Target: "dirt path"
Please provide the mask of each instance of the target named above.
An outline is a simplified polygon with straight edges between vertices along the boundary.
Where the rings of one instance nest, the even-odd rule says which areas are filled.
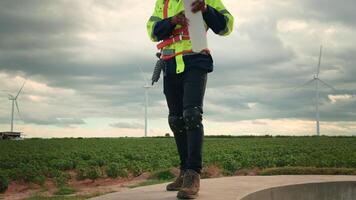
[[[135,177],[131,174],[126,178],[118,178],[114,179],[110,178],[100,178],[94,181],[88,179],[84,180],[77,180],[73,177],[76,177],[76,173],[73,171],[66,171],[71,175],[72,179],[68,181],[67,186],[74,189],[78,191],[71,195],[74,196],[94,196],[101,195],[109,193],[126,191],[130,189],[129,185],[130,186],[134,186],[144,182],[149,179],[151,174],[147,172]],[[15,181],[10,183],[9,187],[6,192],[2,195],[0,195],[0,199],[9,200],[21,200],[35,195],[48,197],[53,196],[58,189],[55,184],[54,180],[50,179],[47,179],[43,186],[21,182]],[[213,165],[203,168],[202,174],[202,178],[212,178],[223,177],[222,171],[218,166]],[[256,168],[252,169],[241,170],[233,175],[242,176],[248,175],[252,176],[258,174],[259,169]],[[173,175],[178,176],[179,174],[179,168],[171,168],[170,171]]]
[[[135,177],[130,176],[127,178],[119,178],[115,179],[109,178],[101,178],[94,181],[90,180],[83,180],[79,181],[74,179],[72,179],[68,182],[68,186],[79,191],[73,195],[78,196],[104,194],[114,192],[124,191],[129,189],[128,186],[136,185],[143,182],[147,180],[149,176],[149,173],[144,173],[139,176]],[[47,196],[52,196],[58,190],[53,180],[47,179],[43,186],[16,181],[11,182],[6,192],[0,196],[0,199],[9,200],[21,200],[30,197],[34,195]]]

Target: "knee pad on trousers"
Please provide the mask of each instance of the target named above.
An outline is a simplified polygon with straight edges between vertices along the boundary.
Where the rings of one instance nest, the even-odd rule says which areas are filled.
[[[184,120],[182,116],[170,116],[168,117],[169,125],[170,127],[174,134],[175,133],[180,133],[184,132],[185,128],[185,125]]]
[[[192,130],[197,128],[201,128],[203,126],[202,123],[202,112],[200,107],[192,107],[194,108],[189,108],[184,110],[183,112],[183,116],[185,124],[186,129],[188,130]]]

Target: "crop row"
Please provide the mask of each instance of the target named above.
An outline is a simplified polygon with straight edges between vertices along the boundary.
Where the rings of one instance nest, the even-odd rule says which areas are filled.
[[[77,179],[84,179],[89,178],[94,180],[100,177],[125,177],[130,174],[136,176],[144,172],[150,172],[179,166],[179,159],[173,138],[118,138],[114,139],[106,138],[97,138],[93,139],[30,139],[22,141],[0,141],[0,179],[19,180],[41,184],[48,178],[53,178],[58,185],[64,185],[71,177],[68,172],[74,171]],[[308,167],[323,167],[356,168],[356,138],[352,137],[284,137],[276,138],[272,137],[238,138],[213,138],[205,137],[203,145],[203,166],[216,165],[222,168],[227,174],[231,174],[242,168],[262,168],[297,166]]]

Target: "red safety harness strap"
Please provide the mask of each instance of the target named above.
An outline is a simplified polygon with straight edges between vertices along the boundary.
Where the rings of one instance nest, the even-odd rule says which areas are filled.
[[[163,55],[162,54],[161,59],[166,60],[170,59],[176,56],[181,55],[185,53],[191,53],[194,51],[190,50],[186,50],[186,51],[179,52],[174,54],[168,55]]]
[[[182,40],[188,40],[190,39],[189,34],[188,27],[181,27],[183,28],[176,29],[172,31],[172,35],[168,39],[164,40],[158,44],[157,45],[157,49],[163,49],[163,48],[172,44],[178,42]]]
[[[186,26],[179,28],[172,31],[172,35],[179,35],[177,34],[189,35],[188,27]]]
[[[178,35],[176,36],[175,36],[165,40],[157,45],[158,50],[159,49],[163,49],[163,48],[172,44],[178,42],[182,40],[188,40],[190,39],[189,36],[186,36]]]
[[[176,56],[188,53],[193,53],[193,51],[191,50],[187,50],[173,54],[169,55],[161,55],[161,59],[166,60],[170,59]],[[203,49],[200,53],[210,54],[210,50],[208,49]]]
[[[163,49],[163,48],[172,44],[178,42],[182,40],[187,40],[191,39],[189,37],[188,27],[183,27],[172,31],[172,34],[168,39],[164,40],[157,45],[157,49]],[[165,0],[163,12],[163,15],[165,19],[168,18],[168,14],[169,2],[171,0]]]
[[[168,18],[168,14],[169,0],[165,0],[163,14],[164,18]]]

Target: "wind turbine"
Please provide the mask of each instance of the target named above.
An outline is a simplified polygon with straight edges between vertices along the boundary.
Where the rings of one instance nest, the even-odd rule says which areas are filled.
[[[146,78],[142,69],[141,66],[139,68],[142,76],[145,82],[145,85],[143,87],[145,90],[145,137],[147,137],[148,123],[148,100],[149,102],[148,97],[148,93],[149,89],[153,87],[149,84],[147,79]]]
[[[11,95],[13,94],[7,93],[9,98],[8,98],[11,102],[12,100],[11,119],[11,133],[13,132],[14,122],[14,107],[16,106],[17,111],[20,118],[21,118],[20,112],[17,100],[25,85],[26,81],[27,80],[25,80],[22,86],[18,92],[16,96]]]
[[[311,83],[315,82],[315,89],[316,93],[315,100],[316,120],[316,132],[317,136],[320,136],[320,120],[319,105],[320,93],[319,88],[320,90],[320,84],[322,84],[330,88],[334,91],[336,91],[336,89],[319,78],[321,65],[322,56],[323,50],[323,46],[320,46],[320,51],[317,69],[316,73],[311,80],[308,81],[302,85],[294,89],[296,89],[305,86]]]

